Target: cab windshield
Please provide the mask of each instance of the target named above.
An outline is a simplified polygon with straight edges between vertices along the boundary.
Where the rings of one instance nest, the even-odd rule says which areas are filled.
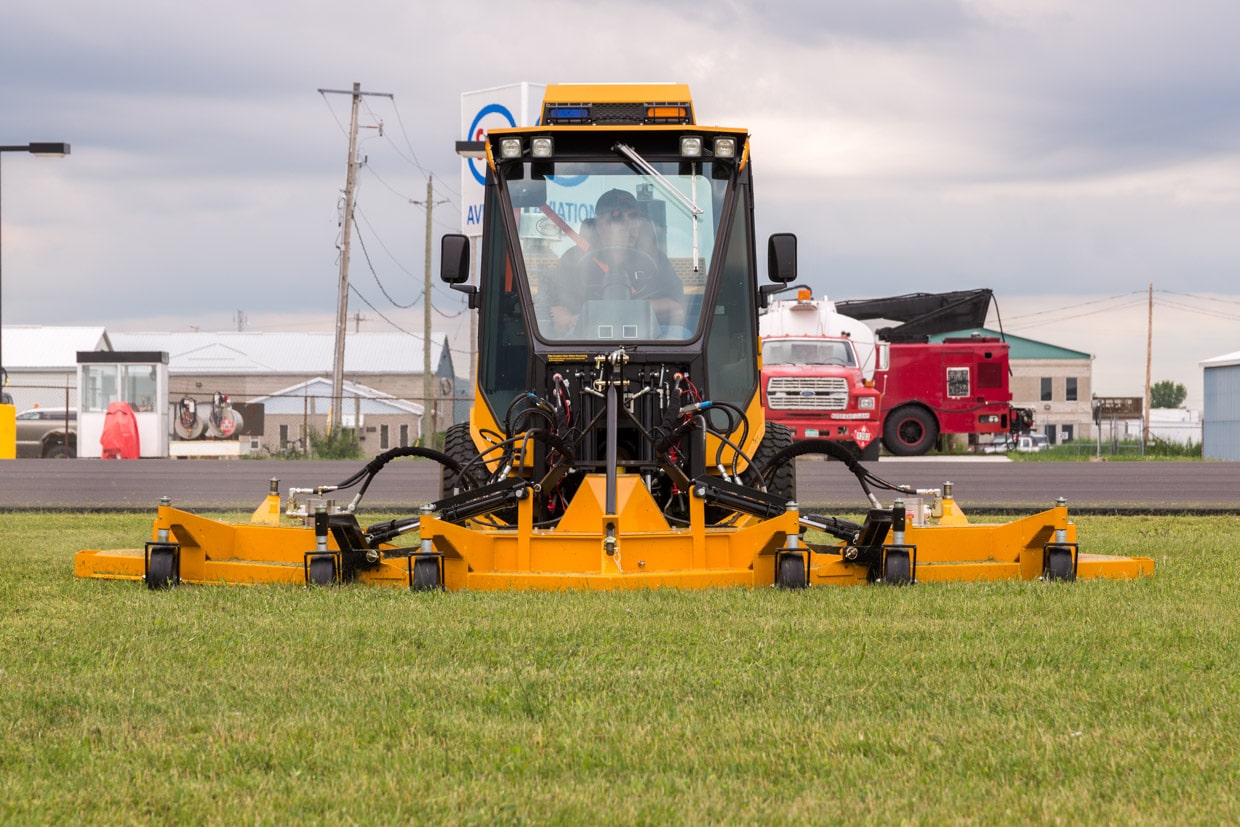
[[[763,345],[763,364],[768,365],[824,365],[848,367],[856,367],[857,362],[851,342],[839,340],[803,339],[767,339]]]
[[[554,173],[539,179],[529,166],[522,170],[525,179],[508,181],[539,336],[545,340],[683,340],[692,337],[699,326],[706,274],[709,270],[728,182],[713,179],[710,161],[690,165],[677,161],[650,161],[646,171],[618,156],[615,160],[555,163]]]

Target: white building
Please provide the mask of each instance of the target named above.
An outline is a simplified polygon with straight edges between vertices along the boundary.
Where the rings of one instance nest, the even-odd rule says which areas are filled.
[[[1201,362],[1203,369],[1204,400],[1203,457],[1207,459],[1240,461],[1240,350]]]
[[[13,396],[13,404],[18,412],[37,407],[67,407],[75,410],[78,405],[77,375],[78,371],[77,351],[110,351],[115,349],[103,326],[19,326],[5,325],[3,331],[3,358],[9,374],[9,383],[5,390]]]

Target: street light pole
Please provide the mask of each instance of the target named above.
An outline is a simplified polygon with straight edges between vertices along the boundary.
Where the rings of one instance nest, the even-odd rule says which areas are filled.
[[[70,154],[70,143],[33,142],[25,145],[0,145],[0,153],[9,152],[24,152],[43,157],[63,157]],[[2,236],[0,236],[0,382],[7,381],[7,373],[4,373],[2,323],[2,290],[3,286],[2,265]],[[0,233],[2,233],[2,221],[0,221]],[[0,194],[2,194],[2,186],[0,186]]]

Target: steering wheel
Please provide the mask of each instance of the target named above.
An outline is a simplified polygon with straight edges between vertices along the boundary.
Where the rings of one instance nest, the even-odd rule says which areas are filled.
[[[639,248],[619,245],[598,248],[591,253],[594,258],[606,268],[602,281],[603,298],[632,298],[634,286],[639,290],[643,285],[628,277],[642,271],[649,274],[642,281],[652,283],[660,271],[660,267],[651,254]]]

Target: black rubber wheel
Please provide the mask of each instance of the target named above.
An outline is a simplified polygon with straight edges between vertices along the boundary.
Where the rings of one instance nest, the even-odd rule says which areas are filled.
[[[751,467],[757,472],[766,473],[766,465],[774,455],[793,444],[792,430],[783,424],[768,421],[763,439],[753,456]],[[767,473],[766,480],[766,492],[792,500],[796,499],[796,486],[795,459],[785,463],[772,473]],[[745,475],[747,484],[754,485],[758,484],[757,473]]]
[[[874,461],[878,461],[880,456],[881,444],[880,439],[873,439],[864,449],[859,452],[859,460],[867,462]]]
[[[68,448],[62,443],[51,443],[44,449],[43,458],[69,458],[71,454]]]
[[[936,420],[930,413],[922,408],[910,405],[899,408],[887,415],[883,428],[883,443],[889,452],[898,456],[918,456],[927,453],[936,443],[939,433],[939,428]]]
[[[901,549],[893,549],[886,552],[884,570],[882,580],[885,584],[894,585],[909,585],[912,581],[911,560],[908,551]]]
[[[779,588],[790,589],[806,588],[807,584],[806,570],[803,558],[796,554],[784,554],[779,558],[776,576],[776,584]]]
[[[175,584],[176,576],[175,568],[176,556],[172,549],[157,548],[150,551],[146,575],[146,585],[152,590],[168,588]]]
[[[336,569],[334,556],[326,555],[312,557],[309,563],[308,582],[315,585],[326,586],[335,584],[336,578]]]
[[[413,561],[413,575],[412,588],[419,591],[440,589],[442,585],[438,559],[434,557],[415,557]]]
[[[1049,581],[1070,581],[1075,579],[1073,568],[1072,554],[1071,549],[1051,547],[1046,550],[1047,557],[1046,561],[1045,578]]]
[[[473,442],[468,421],[450,426],[445,433],[444,446],[444,453],[464,467],[478,457],[478,452]],[[454,489],[466,490],[475,486],[473,473],[482,470],[479,464],[475,464],[462,480],[457,472],[446,466],[442,467],[442,496],[452,495]]]

